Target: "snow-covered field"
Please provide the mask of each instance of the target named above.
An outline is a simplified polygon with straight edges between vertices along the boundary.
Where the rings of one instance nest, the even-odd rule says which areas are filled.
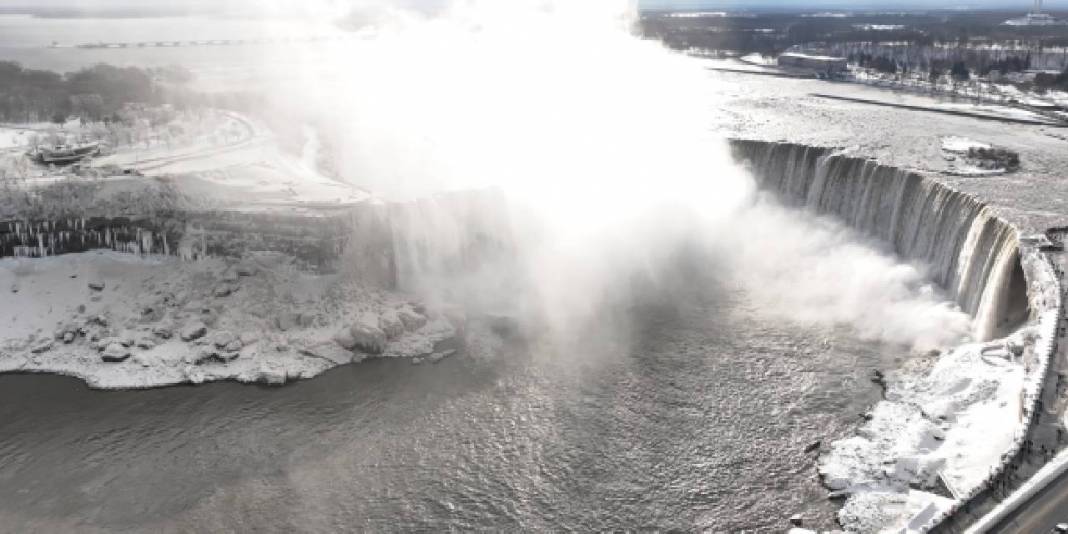
[[[49,168],[36,164],[23,154],[22,148],[3,150],[0,144],[0,177],[12,177],[22,186],[33,188],[70,180],[77,181],[93,180],[102,183],[114,181],[137,182],[140,176],[163,179],[185,198],[197,205],[231,209],[267,209],[296,207],[353,205],[370,200],[371,196],[366,191],[321,172],[317,164],[321,150],[317,132],[311,127],[296,125],[298,146],[286,150],[273,131],[260,121],[234,112],[209,109],[172,113],[170,122],[152,126],[147,119],[134,119],[132,124],[106,126],[101,124],[73,122],[60,129],[55,125],[21,125],[0,130],[0,143],[7,136],[11,142],[31,141],[42,136],[68,140],[101,140],[104,144],[104,155],[88,160],[81,171],[69,167]]]
[[[275,384],[316,375],[333,367],[373,357],[426,357],[433,361],[449,355],[448,351],[435,352],[435,344],[453,338],[456,330],[450,321],[399,295],[367,286],[348,276],[311,274],[300,270],[291,257],[273,253],[255,253],[239,260],[209,259],[190,262],[166,257],[146,257],[108,252],[93,252],[38,259],[0,259],[0,286],[5,304],[0,310],[0,372],[49,372],[79,377],[96,389],[139,388],[222,380]]]
[[[214,111],[207,115],[216,125],[203,130],[202,134],[171,142],[155,142],[144,148],[134,147],[116,150],[114,154],[93,160],[92,167],[99,169],[133,169],[146,176],[170,176],[186,194],[210,198],[215,201],[245,203],[252,201],[271,204],[350,204],[365,201],[370,197],[367,193],[319,173],[314,163],[319,144],[314,130],[303,128],[305,138],[303,154],[299,155],[286,153],[271,130],[257,120],[232,112]],[[195,131],[184,119],[176,124],[185,131]]]

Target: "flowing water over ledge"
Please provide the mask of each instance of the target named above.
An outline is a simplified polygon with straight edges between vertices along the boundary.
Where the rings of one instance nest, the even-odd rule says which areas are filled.
[[[783,143],[734,141],[732,145],[737,157],[750,162],[761,186],[774,192],[785,202],[835,216],[856,229],[889,243],[901,257],[930,266],[929,274],[964,311],[977,318],[976,338],[986,340],[1005,335],[1024,322],[1030,313],[1025,276],[1020,260],[1018,237],[1015,229],[979,200],[910,171],[882,165],[873,160],[837,154],[835,149]]]
[[[835,443],[830,453],[821,457],[820,471],[828,485],[850,497],[839,518],[851,529],[866,530],[893,525],[923,531],[940,525],[960,509],[968,510],[973,503],[988,500],[988,488],[1013,474],[1019,457],[1026,454],[1024,444],[1039,428],[1041,418],[1036,415],[1056,350],[1057,326],[1062,315],[1061,284],[1050,260],[1033,242],[1047,241],[1044,236],[1029,237],[1023,245],[1017,230],[991,207],[936,180],[908,170],[885,166],[872,159],[855,157],[836,149],[781,143],[735,141],[731,144],[738,158],[748,161],[761,185],[789,203],[838,218],[893,245],[898,255],[930,266],[930,275],[976,320],[973,337],[982,342],[1015,333],[1008,338],[983,345],[965,345],[944,356],[925,374],[900,377],[901,386],[891,383],[886,400],[875,407],[873,419],[860,430],[857,437]],[[1005,389],[1012,380],[1007,372],[971,374],[992,363],[985,358],[988,351],[1016,352],[1018,358],[1010,357],[1012,373],[1024,372],[1022,382]],[[979,384],[995,394],[1004,408],[1007,400],[1019,403],[1019,412],[989,418],[989,393],[972,392],[973,399],[960,398],[961,390]],[[934,416],[940,403],[955,407],[947,415]],[[938,493],[936,478],[943,484],[941,492],[952,500],[913,490]],[[1026,322],[1029,328],[1017,331]]]

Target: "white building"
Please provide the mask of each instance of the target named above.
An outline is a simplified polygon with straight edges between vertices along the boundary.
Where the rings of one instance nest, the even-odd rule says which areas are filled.
[[[846,71],[848,62],[846,58],[828,56],[814,55],[792,52],[782,53],[778,58],[777,62],[780,67],[809,70],[831,74],[840,73]]]
[[[1050,15],[1042,12],[1042,4],[1043,0],[1035,0],[1034,6],[1033,10],[1024,17],[1009,20],[1003,23],[1006,25],[1015,26],[1047,26],[1064,24]]]

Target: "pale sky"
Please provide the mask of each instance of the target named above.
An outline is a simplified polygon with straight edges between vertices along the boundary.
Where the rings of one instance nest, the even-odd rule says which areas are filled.
[[[1031,0],[952,0],[948,1],[926,0],[638,0],[641,6],[647,8],[755,8],[785,7],[794,8],[815,7],[862,8],[897,7],[942,9],[956,7],[1003,8],[1019,7],[1022,11],[1028,9],[1032,4]],[[220,6],[261,8],[265,3],[278,7],[298,7],[313,4],[338,7],[374,3],[381,4],[382,0],[291,0],[188,0],[166,1],[138,0],[0,0],[0,8],[24,7],[49,8],[63,7],[98,8],[135,8],[151,10],[153,4],[163,9],[187,8],[193,10],[217,10]],[[447,0],[393,0],[396,4],[405,6],[438,5]],[[1046,0],[1046,6],[1051,9],[1068,9],[1068,0]]]

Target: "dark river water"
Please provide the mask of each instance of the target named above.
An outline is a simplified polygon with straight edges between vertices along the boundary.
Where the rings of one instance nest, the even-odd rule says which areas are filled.
[[[892,367],[905,350],[855,340],[845,331],[819,331],[766,318],[750,307],[739,289],[692,296],[675,306],[636,309],[631,343],[619,339],[614,349],[553,351],[518,342],[497,343],[481,338],[464,352],[435,365],[412,366],[406,361],[369,361],[278,389],[228,383],[127,392],[96,392],[71,379],[41,375],[0,375],[0,529],[6,532],[55,531],[243,531],[280,532],[492,530],[515,531],[638,529],[736,531],[786,530],[788,516],[804,511],[808,525],[832,527],[835,508],[817,482],[813,453],[803,453],[806,444],[847,434],[879,393],[867,379],[872,369]]]

